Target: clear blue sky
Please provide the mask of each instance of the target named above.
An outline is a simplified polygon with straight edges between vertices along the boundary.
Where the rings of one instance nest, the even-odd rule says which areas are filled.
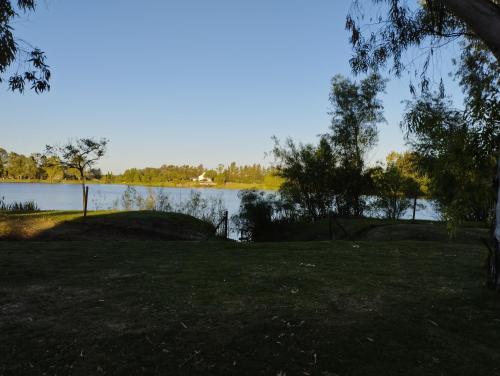
[[[233,161],[240,163],[267,162],[263,154],[272,147],[271,136],[275,135],[282,139],[288,136],[303,142],[313,141],[329,127],[328,98],[330,79],[336,73],[350,75],[348,35],[344,29],[345,18],[351,0],[240,0],[158,0],[152,1],[110,0],[91,0],[81,1],[51,0],[41,2],[37,12],[14,25],[23,38],[46,51],[53,72],[52,91],[39,96],[31,93],[20,95],[7,92],[5,84],[0,86],[0,147],[27,154],[42,151],[45,144],[63,142],[70,138],[94,136],[110,138],[109,153],[99,166],[105,171],[121,172],[128,167],[158,166],[164,163],[179,164],[203,164],[209,167]],[[383,96],[388,124],[380,125],[380,143],[370,157],[371,162],[382,160],[389,151],[405,149],[399,124],[403,107],[401,100],[409,97],[408,80],[392,80]]]

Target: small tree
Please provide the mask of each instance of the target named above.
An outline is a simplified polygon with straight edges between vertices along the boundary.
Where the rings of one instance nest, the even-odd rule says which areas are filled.
[[[400,218],[412,205],[411,200],[412,194],[416,189],[417,184],[415,180],[405,176],[395,163],[389,161],[385,169],[377,168],[373,170],[372,175],[376,194],[376,198],[373,206],[382,212],[385,218],[396,220]]]
[[[84,138],[76,140],[75,142],[69,142],[62,146],[46,146],[46,153],[48,157],[54,157],[63,168],[72,169],[78,172],[78,177],[81,183],[82,188],[83,206],[85,210],[85,204],[86,176],[98,160],[103,157],[106,151],[106,147],[108,143],[107,139],[96,140],[91,138]]]
[[[314,220],[326,216],[331,209],[334,200],[336,184],[335,179],[336,159],[333,150],[326,137],[322,137],[318,145],[306,144],[296,145],[291,139],[287,140],[284,146],[280,145],[278,140],[274,137],[275,145],[272,151],[276,161],[276,174],[284,180],[280,188],[280,193],[283,198],[298,205],[300,211],[303,216]]]
[[[334,151],[339,158],[339,172],[343,177],[343,190],[337,199],[341,202],[342,214],[361,216],[365,205],[363,198],[369,182],[365,173],[365,162],[366,154],[376,145],[378,137],[377,125],[385,120],[383,116],[383,106],[378,94],[385,91],[386,81],[377,74],[373,74],[358,82],[354,82],[340,75],[336,75],[332,80],[330,100],[333,110],[329,113],[332,117],[329,137]]]

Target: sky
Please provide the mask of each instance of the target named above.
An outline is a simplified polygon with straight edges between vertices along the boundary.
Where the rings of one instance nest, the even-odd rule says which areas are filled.
[[[40,95],[29,92],[21,95],[8,92],[5,84],[0,84],[0,147],[25,154],[43,151],[46,144],[55,144],[82,137],[109,138],[108,153],[98,166],[105,172],[119,173],[130,167],[158,167],[163,164],[201,164],[210,167],[235,161],[239,164],[269,163],[273,160],[264,154],[272,149],[271,135],[282,139],[289,137],[301,142],[312,142],[329,128],[329,101],[330,80],[335,74],[352,75],[348,62],[351,52],[344,26],[351,0],[153,0],[143,1],[121,0],[41,0],[36,12],[16,21],[14,25],[16,34],[46,52],[53,75],[50,92]],[[408,79],[391,79],[382,97],[387,123],[379,125],[379,144],[368,156],[370,164],[382,159],[392,150],[401,151],[406,149],[399,123],[404,109],[403,99],[410,99]]]

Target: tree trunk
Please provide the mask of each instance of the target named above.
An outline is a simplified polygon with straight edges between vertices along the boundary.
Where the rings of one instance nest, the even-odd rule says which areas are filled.
[[[472,30],[491,50],[499,63],[500,61],[500,6],[489,0],[442,0],[444,4],[448,7],[455,16],[467,24]]]
[[[85,187],[86,189],[85,183],[83,180],[81,184],[82,188],[82,207],[84,211],[85,209],[86,194],[86,190]]]
[[[86,198],[86,194],[85,187],[86,189],[85,180],[85,176],[84,171],[83,169],[79,169],[80,176],[82,189],[82,206],[84,211],[85,209]]]
[[[499,278],[500,268],[500,154],[497,161],[496,184],[496,192],[497,196],[496,200],[495,217],[495,223],[493,235],[493,239],[494,247],[490,256],[492,259],[489,264],[489,270],[491,281],[489,281],[491,287],[496,288],[500,288],[499,284],[500,280]]]

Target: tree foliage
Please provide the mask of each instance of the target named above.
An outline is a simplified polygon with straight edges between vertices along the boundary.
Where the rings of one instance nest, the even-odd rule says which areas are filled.
[[[481,26],[472,25],[466,21],[475,16],[483,16],[486,10],[491,13],[491,17],[496,20],[496,28],[500,22],[500,10],[498,0],[478,0],[485,6],[480,9],[478,4],[469,5],[471,15],[466,13],[467,6],[458,7],[452,5],[457,1],[439,0],[428,0],[416,2],[404,0],[380,0],[364,1],[354,0],[351,9],[346,19],[346,27],[350,35],[350,40],[354,53],[350,61],[351,67],[355,73],[366,72],[388,66],[391,72],[398,76],[405,72],[411,72],[416,77],[420,79],[421,88],[425,90],[429,87],[429,80],[426,73],[436,51],[447,44],[456,41],[476,43],[481,40],[489,45],[489,53],[493,52],[494,37],[478,36]],[[417,51],[411,56],[411,50]],[[413,93],[415,88],[411,85]]]
[[[46,155],[63,168],[73,170],[77,173],[82,186],[83,206],[86,207],[86,196],[85,187],[86,177],[98,160],[104,156],[108,142],[106,139],[96,140],[92,138],[82,138],[73,142],[69,142],[61,146],[46,146]]]
[[[281,146],[278,140],[274,138],[275,144],[273,152],[276,162],[277,174],[285,180],[280,189],[281,196],[296,204],[303,216],[313,219],[326,216],[331,209],[336,192],[336,183],[335,179],[336,169],[336,159],[331,146],[326,137],[321,137],[318,146],[310,144],[296,144],[290,139],[286,140],[285,145]]]
[[[80,178],[84,181],[87,172],[94,166],[96,162],[104,156],[108,142],[106,139],[97,140],[92,138],[82,138],[73,142],[69,142],[61,146],[54,146],[46,145],[46,156],[56,158],[59,164],[65,168],[77,170],[80,175]]]
[[[416,154],[411,152],[401,153],[391,152],[386,159],[386,168],[378,167],[371,171],[374,186],[375,198],[373,205],[374,209],[388,219],[399,219],[412,205],[416,205],[416,200],[427,192],[428,179],[418,172],[417,159]]]
[[[35,12],[36,0],[0,0],[0,83],[7,79],[10,90],[23,93],[26,87],[33,90],[37,93],[41,93],[50,90],[49,82],[51,77],[51,73],[49,67],[46,62],[46,57],[44,52],[21,39],[15,36],[13,25],[17,19],[21,18],[21,13]],[[8,70],[17,62],[17,69]]]
[[[232,216],[232,222],[240,232],[242,240],[263,241],[271,241],[275,240],[280,230],[280,225],[294,221],[298,219],[297,207],[295,203],[290,201],[286,197],[255,190],[241,190],[238,195],[240,199],[240,206],[238,214]]]
[[[366,172],[365,159],[369,151],[376,145],[378,138],[378,132],[377,125],[385,120],[383,114],[383,105],[378,95],[385,90],[386,80],[377,74],[372,74],[358,83],[339,75],[333,77],[330,98],[332,109],[330,113],[332,117],[329,138],[335,153],[338,157],[339,165],[337,181],[340,190],[336,198],[339,214],[361,216],[366,206],[363,196],[370,188],[370,179]]]
[[[412,147],[420,155],[419,163],[421,168],[430,178],[429,188],[431,196],[436,199],[444,215],[451,223],[464,220],[484,221],[491,218],[495,194],[492,183],[495,175],[496,157],[498,147],[495,141],[498,137],[498,129],[491,135],[492,139],[487,140],[486,135],[482,132],[485,128],[474,124],[466,112],[454,108],[450,100],[442,93],[427,94],[407,103],[407,111],[401,126],[407,131]]]

